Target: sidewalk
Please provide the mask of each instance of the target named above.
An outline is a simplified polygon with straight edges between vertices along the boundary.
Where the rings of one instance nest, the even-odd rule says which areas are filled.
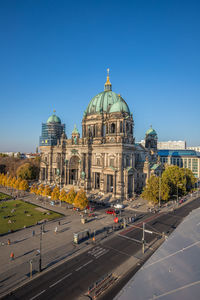
[[[15,232],[0,237],[0,259],[1,263],[0,272],[0,296],[14,286],[15,286],[26,279],[30,277],[30,261],[32,261],[33,274],[38,272],[39,264],[40,237],[40,225],[36,225],[29,228],[25,228]],[[90,228],[92,232],[96,231],[101,228],[114,223],[110,216],[97,214],[98,218],[85,224],[81,223],[79,213],[62,207],[58,207],[49,205],[45,205],[44,208],[53,210],[61,213],[64,215],[60,220],[61,224],[59,225],[57,220],[48,221],[45,225],[45,232],[42,236],[42,252],[42,268],[48,268],[55,264],[64,260],[79,252],[89,246],[90,240],[87,241],[78,245],[73,245],[73,233],[81,231],[85,229]],[[27,195],[23,200],[42,206],[40,202],[35,199],[33,195]],[[15,259],[11,262],[10,255],[13,251]],[[11,242],[9,246],[7,242],[9,238]],[[33,229],[35,232],[35,236],[32,236]],[[55,226],[59,230],[55,233]]]

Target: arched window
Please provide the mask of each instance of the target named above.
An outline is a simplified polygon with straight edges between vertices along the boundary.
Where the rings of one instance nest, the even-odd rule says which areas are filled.
[[[120,133],[124,132],[123,131],[123,123],[124,122],[120,121]]]
[[[108,124],[104,125],[106,126],[106,134],[108,134]]]
[[[102,133],[103,137],[105,137],[106,132],[106,128],[104,124],[103,123],[102,130],[103,135]]]
[[[126,123],[126,131],[128,134],[129,130],[129,123]]]
[[[111,133],[115,133],[115,124],[113,122],[111,125]]]
[[[126,156],[126,167],[129,167],[130,165],[130,160],[129,156]]]

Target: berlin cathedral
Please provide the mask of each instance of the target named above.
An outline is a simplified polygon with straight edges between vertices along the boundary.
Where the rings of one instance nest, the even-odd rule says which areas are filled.
[[[47,122],[42,124],[42,133],[40,137],[40,150],[41,154],[40,177],[40,182],[44,184],[57,185],[68,190],[73,186],[79,188],[83,188],[86,192],[106,194],[111,194],[113,198],[128,199],[133,197],[136,193],[140,193],[152,173],[159,175],[162,168],[157,153],[157,133],[152,127],[146,132],[145,139],[145,146],[135,143],[134,132],[134,123],[133,116],[129,109],[128,105],[121,95],[112,91],[108,69],[107,79],[104,87],[104,91],[92,98],[83,114],[82,125],[82,137],[75,125],[70,138],[66,137],[65,126],[55,112],[48,118]]]

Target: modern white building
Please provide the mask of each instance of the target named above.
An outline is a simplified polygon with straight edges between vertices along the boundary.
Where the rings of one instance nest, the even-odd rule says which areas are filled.
[[[200,146],[193,146],[191,147],[187,147],[188,150],[194,150],[198,152],[200,152]]]
[[[179,141],[163,141],[157,142],[157,148],[158,150],[162,149],[175,150],[185,150],[186,148],[186,141],[181,141],[181,140]],[[145,146],[145,140],[141,140],[139,143],[144,146]],[[198,151],[200,151],[199,149]],[[200,147],[199,148],[200,150]]]
[[[181,141],[181,140],[179,141],[168,141],[158,142],[157,145],[158,149],[162,149],[175,150],[175,149],[178,150],[182,150],[186,149],[186,141]]]

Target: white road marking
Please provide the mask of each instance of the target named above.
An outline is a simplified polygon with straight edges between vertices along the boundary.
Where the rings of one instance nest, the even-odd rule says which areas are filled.
[[[30,299],[31,300],[32,300],[36,298],[45,292],[47,290],[44,290],[42,291]]]
[[[88,255],[89,254],[97,259],[108,252],[109,250],[110,249],[105,249],[100,247],[96,247],[90,251],[88,251]]]
[[[91,263],[93,260],[91,260],[89,261],[75,270],[75,271],[79,271],[80,270],[84,267]]]
[[[70,273],[68,274],[56,282],[49,286],[50,288],[54,286],[68,277],[72,275],[72,273]]]
[[[106,250],[102,252],[104,253],[101,253],[97,255],[96,254],[96,259],[97,259],[108,252],[109,252],[109,249]]]

